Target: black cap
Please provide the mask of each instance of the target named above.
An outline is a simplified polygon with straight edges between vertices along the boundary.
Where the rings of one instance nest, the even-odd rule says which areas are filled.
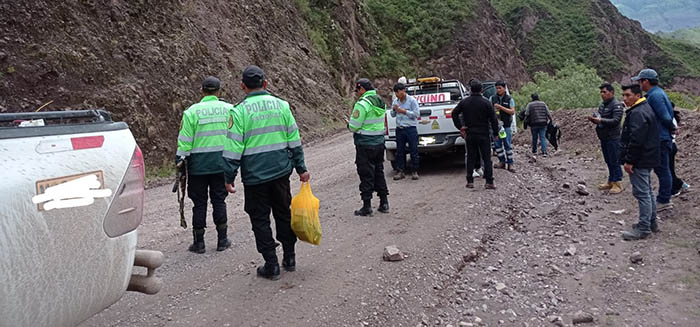
[[[242,77],[242,81],[246,86],[250,88],[256,87],[261,87],[264,80],[265,79],[264,72],[260,67],[253,65],[247,67],[243,70]]]
[[[534,102],[535,101],[539,100],[539,96],[537,92],[531,94],[531,98]]]
[[[370,80],[366,78],[360,78],[356,83],[356,85],[355,89],[358,90],[359,90],[360,87],[362,87],[366,90],[372,90],[374,89],[372,84]]]
[[[214,92],[219,90],[220,88],[220,81],[217,77],[209,76],[205,78],[205,79],[202,83],[202,90],[210,92]]]

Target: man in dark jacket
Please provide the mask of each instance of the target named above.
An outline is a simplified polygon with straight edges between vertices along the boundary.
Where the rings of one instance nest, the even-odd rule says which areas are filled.
[[[539,99],[539,95],[534,92],[531,96],[532,101],[526,107],[524,113],[524,119],[528,126],[530,126],[532,134],[532,153],[536,155],[538,139],[541,144],[541,154],[546,157],[547,155],[547,144],[546,135],[547,127],[552,120],[551,112],[545,103]]]
[[[657,72],[652,69],[643,69],[637,76],[632,78],[632,80],[638,82],[641,88],[646,94],[647,101],[655,113],[659,127],[660,149],[660,154],[661,158],[658,167],[655,167],[654,171],[659,180],[659,189],[657,199],[656,197],[658,211],[662,211],[673,208],[671,200],[672,177],[669,165],[669,160],[672,149],[672,135],[676,127],[673,123],[673,111],[671,103],[666,94],[658,85],[659,79]]]
[[[656,216],[656,204],[651,182],[651,170],[659,165],[660,157],[660,147],[659,126],[653,109],[642,95],[640,85],[623,86],[623,99],[629,108],[626,113],[621,139],[621,161],[624,165],[624,170],[629,174],[634,196],[638,200],[639,210],[639,222],[633,226],[633,230],[622,233],[623,240],[637,240],[647,238],[652,231],[658,231]]]
[[[460,130],[466,136],[467,154],[467,170],[466,174],[467,182],[466,188],[473,188],[473,171],[480,157],[483,161],[484,177],[486,181],[485,189],[495,189],[494,182],[490,151],[491,151],[491,142],[492,136],[498,135],[498,125],[497,120],[493,106],[490,101],[484,98],[481,94],[483,86],[481,82],[473,79],[470,83],[471,95],[463,99],[452,112],[453,122],[456,128]],[[463,119],[459,119],[461,113]]]
[[[609,190],[609,194],[618,194],[622,192],[623,188],[621,183],[622,179],[622,172],[619,155],[620,149],[620,127],[624,110],[623,104],[615,99],[614,88],[610,83],[604,83],[599,87],[601,96],[603,101],[595,114],[587,119],[597,125],[595,130],[600,141],[604,159],[608,167],[609,174],[607,183],[599,184],[598,190]]]

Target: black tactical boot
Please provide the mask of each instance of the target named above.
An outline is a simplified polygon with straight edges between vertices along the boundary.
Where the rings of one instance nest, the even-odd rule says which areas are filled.
[[[380,196],[380,204],[378,208],[378,211],[382,213],[389,213],[389,208],[388,199],[387,195],[384,195]]]
[[[265,254],[263,256],[265,260],[265,264],[258,267],[257,270],[257,275],[264,278],[272,280],[278,280],[280,277],[280,269],[276,253],[272,251],[271,253]]]
[[[227,249],[231,246],[231,242],[227,237],[227,226],[226,224],[216,225],[216,227],[218,235],[217,247],[216,251],[223,251]]]
[[[355,211],[354,214],[357,216],[371,216],[373,212],[372,208],[371,207],[371,200],[363,200],[363,207],[360,209]]]
[[[188,251],[196,253],[201,254],[205,253],[205,249],[204,236],[205,230],[203,229],[193,229],[193,234],[194,240],[193,244],[189,246]]]
[[[285,271],[291,272],[295,271],[296,262],[295,261],[295,252],[294,245],[290,246],[283,246],[284,251],[283,258],[282,266]]]

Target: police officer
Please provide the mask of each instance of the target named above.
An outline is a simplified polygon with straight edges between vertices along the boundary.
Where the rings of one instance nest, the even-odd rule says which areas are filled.
[[[309,182],[310,176],[304,162],[304,154],[297,125],[290,109],[289,103],[272,95],[266,90],[267,86],[263,70],[256,66],[249,66],[243,71],[241,87],[246,94],[245,99],[230,111],[227,140],[223,155],[225,162],[226,188],[231,193],[235,193],[234,182],[239,167],[244,188],[244,207],[250,218],[258,252],[262,254],[265,264],[258,267],[256,272],[259,276],[273,280],[280,279],[280,268],[276,252],[277,244],[274,239],[270,226],[270,210],[275,220],[277,239],[282,243],[283,251],[282,267],[287,271],[295,271],[295,245],[297,238],[291,228],[291,198],[289,178],[293,169],[297,172],[302,182]]]
[[[188,178],[188,196],[194,203],[192,220],[194,241],[188,250],[200,254],[205,252],[204,234],[206,225],[207,198],[209,194],[213,210],[213,218],[218,235],[217,251],[222,251],[230,247],[231,243],[227,237],[227,219],[225,199],[227,195],[225,186],[223,161],[221,157],[226,139],[228,111],[234,106],[218,99],[220,91],[220,80],[215,77],[207,77],[203,82],[200,90],[203,97],[200,102],[189,107],[183,114],[178,140],[177,158],[176,163],[186,159]]]
[[[384,127],[385,105],[380,96],[378,96],[370,81],[365,78],[357,80],[355,91],[358,99],[354,106],[348,126],[349,130],[353,132],[354,143],[356,148],[356,157],[355,161],[360,179],[360,191],[363,207],[353,213],[358,216],[368,216],[372,214],[371,199],[375,191],[380,198],[380,204],[378,210],[383,213],[389,213],[388,194],[388,189],[385,178],[383,168],[385,146],[384,141],[385,125]]]

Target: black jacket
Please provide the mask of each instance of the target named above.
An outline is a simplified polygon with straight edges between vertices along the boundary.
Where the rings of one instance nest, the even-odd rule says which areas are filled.
[[[490,100],[492,104],[499,104],[507,108],[511,108],[511,99],[512,99],[509,95],[505,94],[502,97],[497,94],[492,96]],[[499,111],[498,116],[503,123],[504,127],[509,128],[512,124],[513,115],[508,114],[503,111]]]
[[[490,101],[485,98],[480,94],[472,94],[462,100],[452,112],[453,123],[458,130],[465,125],[467,132],[467,136],[472,135],[480,135],[484,136],[497,135],[499,130],[496,115],[493,107]],[[461,113],[463,119],[459,119]]]
[[[653,110],[646,100],[633,106],[627,110],[620,141],[621,145],[621,163],[626,164],[630,164],[637,168],[653,168],[659,165],[660,161],[660,140],[658,131],[659,127],[655,114]]]
[[[525,110],[525,120],[529,126],[534,127],[545,127],[552,121],[552,117],[549,109],[544,102],[537,100],[529,103],[528,104]]]
[[[624,110],[623,104],[615,99],[613,99],[605,103],[605,102],[601,104],[598,110],[600,115],[601,123],[597,125],[596,130],[597,135],[600,140],[604,141],[616,139],[620,137],[621,127],[620,127]]]

